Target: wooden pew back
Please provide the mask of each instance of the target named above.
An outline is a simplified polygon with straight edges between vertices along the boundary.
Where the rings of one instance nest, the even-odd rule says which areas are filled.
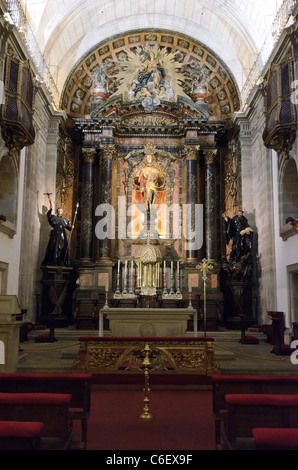
[[[298,394],[298,376],[277,376],[255,375],[212,375],[213,393],[213,412],[215,417],[220,417],[222,410],[227,410],[227,405],[225,399],[225,395],[230,394],[286,394]]]
[[[54,438],[60,443],[64,443],[68,446],[70,439],[70,425],[68,412],[71,396],[66,394],[34,393],[0,393],[0,421],[35,422],[42,422],[44,426],[41,433],[41,437]]]
[[[232,394],[282,394],[287,395],[298,394],[298,376],[277,376],[255,375],[212,375],[213,393],[213,415],[215,419],[215,437],[216,445],[220,445],[221,424],[227,413],[227,404],[225,399],[225,395]]]
[[[74,374],[20,373],[0,373],[0,393],[52,393],[67,394],[71,395],[71,400],[69,406],[69,416],[71,420],[81,420],[82,430],[82,441],[86,446],[87,436],[87,421],[90,414],[91,400],[91,383],[92,375],[83,373]]]
[[[233,444],[238,438],[253,438],[252,428],[298,428],[298,395],[277,395],[255,394],[226,395],[228,411],[224,426],[224,434],[228,445]]]

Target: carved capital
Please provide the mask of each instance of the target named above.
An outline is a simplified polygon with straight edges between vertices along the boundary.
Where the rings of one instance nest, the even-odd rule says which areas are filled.
[[[108,159],[110,160],[117,156],[117,152],[115,146],[113,145],[105,146],[107,145],[100,145],[100,149],[102,150],[102,155],[104,159]]]
[[[92,163],[94,162],[95,152],[96,154],[96,149],[94,148],[82,148],[82,153],[84,162],[87,163]]]
[[[214,163],[215,162],[215,158],[217,153],[217,151],[216,149],[212,149],[210,150],[206,150],[204,151],[205,163],[208,165],[210,165]]]
[[[184,155],[187,161],[188,160],[197,160],[198,156],[198,151],[200,150],[200,146],[198,145],[196,146],[186,146],[183,151]]]

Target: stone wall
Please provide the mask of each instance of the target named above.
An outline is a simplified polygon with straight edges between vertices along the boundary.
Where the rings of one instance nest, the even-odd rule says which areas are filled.
[[[21,247],[19,288],[19,298],[22,308],[28,309],[27,321],[35,321],[37,295],[41,295],[41,285],[42,273],[39,267],[44,257],[49,235],[50,227],[47,221],[46,213],[49,208],[48,196],[44,193],[52,193],[53,204],[55,202],[57,147],[59,135],[59,125],[64,114],[55,112],[49,104],[47,96],[43,89],[39,89],[36,95],[35,102],[34,123],[36,136],[34,144],[26,149],[26,160],[24,184],[23,215],[23,223]]]
[[[241,158],[242,182],[242,207],[248,220],[254,231],[253,251],[255,256],[254,275],[254,302],[259,325],[268,321],[267,311],[276,309],[276,296],[274,236],[273,203],[272,173],[271,162],[271,151],[264,146],[262,136],[264,125],[264,108],[263,97],[260,92],[254,101],[253,106],[246,109],[246,111],[235,116],[235,121],[240,127]]]

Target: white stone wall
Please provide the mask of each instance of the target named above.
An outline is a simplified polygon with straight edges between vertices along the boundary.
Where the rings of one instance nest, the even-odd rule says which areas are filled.
[[[274,150],[267,149],[263,143],[262,134],[264,129],[265,119],[262,94],[258,90],[246,111],[235,116],[235,120],[240,126],[240,133],[242,168],[242,206],[250,223],[255,230],[254,238],[257,260],[255,273],[257,282],[255,294],[259,288],[260,303],[259,324],[270,323],[267,311],[284,311],[286,327],[291,328],[293,321],[297,321],[297,309],[292,300],[293,296],[290,291],[290,271],[298,274],[298,233],[284,240],[281,236],[281,222],[279,193],[280,169],[279,157]],[[289,155],[297,162],[297,153],[298,147],[297,138]]]
[[[5,282],[5,287],[3,284],[2,294],[13,295],[18,295],[19,285],[19,267],[21,246],[22,228],[23,216],[22,205],[24,181],[25,161],[26,157],[25,152],[25,148],[21,152],[18,173],[18,196],[17,217],[16,226],[12,226],[8,221],[5,225],[8,229],[7,231],[4,229],[0,231],[0,261],[2,266],[5,267],[2,278]],[[1,138],[1,154],[7,154],[8,150]],[[15,235],[10,235],[15,232]],[[1,177],[0,179],[0,185],[1,183]]]
[[[240,125],[241,160],[242,180],[242,207],[249,222],[254,230],[254,244],[253,249],[255,256],[255,264],[254,269],[256,284],[254,288],[254,296],[259,298],[257,302],[259,324],[267,323],[268,319],[267,312],[276,309],[277,302],[275,285],[276,281],[274,238],[275,240],[273,212],[273,188],[271,152],[264,146],[262,136],[265,123],[263,97],[260,92],[252,104],[245,113],[239,113],[235,119]]]
[[[59,125],[62,114],[54,112],[49,105],[46,95],[40,89],[36,95],[34,121],[36,136],[34,144],[26,150],[26,162],[24,180],[23,219],[23,224],[21,245],[19,291],[19,299],[22,308],[28,309],[27,321],[34,321],[36,312],[36,294],[41,294],[41,285],[42,273],[40,266],[45,254],[50,228],[47,220],[46,213],[49,207],[48,198],[44,193],[51,192],[54,202],[55,196],[56,166]]]

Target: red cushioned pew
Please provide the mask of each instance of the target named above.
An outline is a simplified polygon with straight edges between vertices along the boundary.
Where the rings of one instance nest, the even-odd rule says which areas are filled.
[[[228,410],[223,432],[224,439],[229,449],[235,449],[242,450],[247,449],[247,445],[252,444],[253,440],[252,428],[298,428],[298,395],[278,395],[256,394],[236,394],[225,396]]]
[[[0,450],[40,450],[40,439],[41,433],[44,427],[44,424],[40,422],[28,422],[6,421],[0,421]]]
[[[65,374],[45,373],[0,373],[0,392],[45,393],[52,393],[67,394],[71,395],[71,399],[69,409],[70,425],[73,420],[81,420],[82,438],[81,447],[86,447],[87,437],[87,422],[90,414],[91,398],[91,383],[92,375],[84,373]]]
[[[71,399],[71,395],[63,394],[39,393],[0,393],[0,422],[10,421],[23,422],[42,422],[44,426],[41,433],[41,437],[46,438],[44,441],[45,446],[50,445],[51,450],[56,449],[68,449],[71,439],[70,421],[69,419],[68,410]]]
[[[251,430],[254,439],[255,445],[255,450],[298,450],[298,429],[288,428],[255,428]]]
[[[212,375],[213,393],[213,415],[215,419],[215,437],[216,445],[220,446],[221,425],[227,414],[227,404],[225,399],[225,395],[230,394],[282,394],[298,394],[298,376],[278,376],[256,375]]]

